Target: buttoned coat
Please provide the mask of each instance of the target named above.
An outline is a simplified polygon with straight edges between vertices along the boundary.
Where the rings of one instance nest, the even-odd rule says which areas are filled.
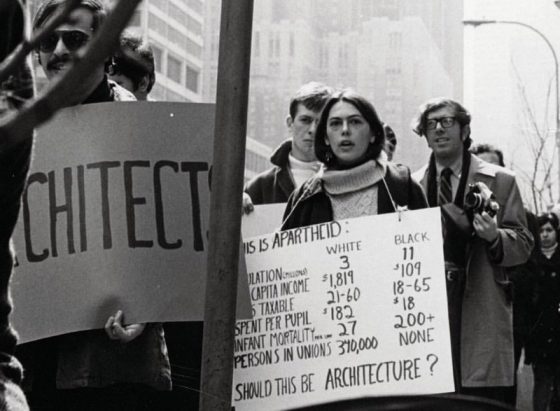
[[[462,315],[460,341],[461,351],[461,384],[466,387],[509,386],[514,385],[514,364],[511,285],[505,268],[522,264],[529,258],[533,245],[533,238],[527,227],[526,217],[521,197],[513,172],[504,168],[483,161],[472,154],[467,180],[467,184],[482,182],[486,184],[494,194],[500,206],[497,216],[499,238],[497,246],[491,249],[489,243],[475,235],[469,240],[466,249],[466,279],[462,305]],[[427,194],[428,184],[428,167],[426,166],[414,173],[413,177],[418,180]]]

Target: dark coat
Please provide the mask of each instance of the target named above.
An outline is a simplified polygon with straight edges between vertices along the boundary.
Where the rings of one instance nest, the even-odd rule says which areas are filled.
[[[558,248],[550,259],[546,258],[539,249],[535,254],[535,261],[538,268],[536,275],[536,284],[533,303],[534,308],[533,325],[528,338],[526,350],[526,362],[533,362],[544,361],[548,364],[560,362],[560,315],[559,311],[560,301],[560,251]]]
[[[390,197],[391,195],[396,204],[401,207],[406,206],[410,209],[419,209],[427,207],[427,201],[420,185],[411,178],[410,170],[406,166],[388,163],[385,178],[390,194],[382,181],[378,182],[378,214],[392,213],[396,211]],[[282,226],[283,230],[332,221],[333,217],[332,205],[327,195],[322,188],[322,184],[315,189],[310,189],[310,185],[306,183],[292,194],[288,202],[283,220],[285,220]]]
[[[245,190],[250,196],[254,205],[276,203],[285,203],[295,188],[294,182],[289,167],[289,157],[292,147],[292,140],[286,140],[275,150],[270,159],[273,167],[257,175],[247,183]]]

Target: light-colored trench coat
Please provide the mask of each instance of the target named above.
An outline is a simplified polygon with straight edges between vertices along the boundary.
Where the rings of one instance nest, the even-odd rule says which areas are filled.
[[[503,259],[493,262],[489,254],[488,243],[484,240],[474,236],[467,248],[466,282],[462,304],[462,316],[460,342],[461,346],[461,384],[466,387],[509,386],[514,385],[514,366],[512,308],[509,281],[504,268],[521,264],[527,260],[533,247],[533,238],[527,227],[526,216],[519,190],[513,173],[509,170],[483,161],[472,154],[467,183],[484,182],[495,195],[500,207],[497,217]],[[427,193],[427,182],[428,167],[426,166],[412,175]]]

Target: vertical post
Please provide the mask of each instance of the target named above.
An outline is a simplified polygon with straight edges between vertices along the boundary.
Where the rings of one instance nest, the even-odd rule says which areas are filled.
[[[253,0],[222,0],[216,109],[215,120],[208,257],[204,323],[202,363],[200,410],[231,410],[235,318],[237,287],[242,195],[244,166],[252,26]]]

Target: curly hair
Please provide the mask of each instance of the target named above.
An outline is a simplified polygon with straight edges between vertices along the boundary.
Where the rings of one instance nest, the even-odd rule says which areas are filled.
[[[133,84],[135,90],[137,90],[143,78],[148,76],[148,82],[146,92],[150,92],[155,82],[155,63],[153,51],[149,44],[143,40],[141,36],[128,31],[126,31],[121,35],[120,42],[120,48],[114,55],[114,68],[115,74],[120,74],[129,78]]]
[[[426,136],[426,123],[428,114],[439,109],[447,107],[452,109],[455,117],[462,128],[470,125],[471,120],[471,116],[465,107],[456,101],[448,98],[438,97],[429,100],[421,105],[416,115],[413,119],[411,125],[412,129],[418,136]],[[470,137],[470,129],[463,143],[466,150],[472,145],[472,140]]]

